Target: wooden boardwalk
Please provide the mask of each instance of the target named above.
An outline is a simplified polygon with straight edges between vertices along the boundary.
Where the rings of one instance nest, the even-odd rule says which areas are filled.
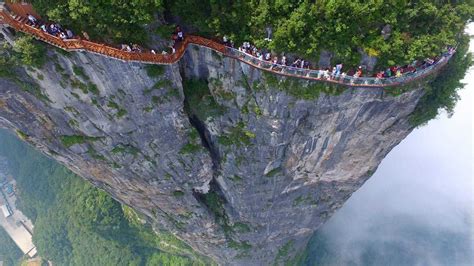
[[[279,75],[301,79],[319,81],[353,87],[369,88],[370,87],[378,88],[402,85],[415,80],[420,79],[438,70],[446,64],[452,55],[450,54],[444,55],[434,64],[428,67],[419,69],[415,72],[405,74],[401,77],[382,78],[345,76],[329,77],[324,71],[320,70],[298,68],[271,63],[271,62],[259,59],[251,55],[233,48],[228,47],[222,44],[199,36],[187,35],[184,40],[179,43],[174,54],[155,54],[150,51],[142,52],[128,52],[111,46],[82,39],[67,39],[63,40],[39,29],[31,26],[26,23],[27,19],[10,11],[5,10],[0,10],[0,21],[18,31],[31,35],[37,39],[67,51],[85,51],[120,60],[128,62],[137,62],[149,64],[154,64],[167,65],[176,63],[181,59],[189,45],[198,45],[215,51],[225,56],[233,58],[249,65],[253,67]]]

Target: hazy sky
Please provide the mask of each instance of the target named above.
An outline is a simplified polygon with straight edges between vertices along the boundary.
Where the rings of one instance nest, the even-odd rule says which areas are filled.
[[[474,265],[473,249],[474,237],[473,223],[474,215],[474,191],[473,174],[474,152],[473,142],[474,84],[474,71],[472,67],[463,81],[468,84],[460,93],[461,99],[456,106],[454,115],[450,118],[444,113],[424,126],[415,130],[404,140],[385,158],[372,178],[346,202],[344,206],[323,226],[318,234],[326,239],[332,252],[343,259],[331,260],[332,264],[350,264],[361,265],[365,264],[364,256],[369,248],[374,249],[374,244],[391,246],[385,250],[401,247],[400,252],[417,258],[406,264],[429,265]],[[467,32],[474,36],[474,24],[471,24]],[[474,42],[471,36],[470,50],[474,53]],[[317,249],[313,246],[314,254]]]

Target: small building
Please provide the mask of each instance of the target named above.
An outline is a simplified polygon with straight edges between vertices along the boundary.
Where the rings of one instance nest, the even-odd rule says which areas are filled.
[[[6,218],[12,215],[11,211],[9,209],[6,205],[1,205],[0,208],[1,209],[3,213],[5,218]]]

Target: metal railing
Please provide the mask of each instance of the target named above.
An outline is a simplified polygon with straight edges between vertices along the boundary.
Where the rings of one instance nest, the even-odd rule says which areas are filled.
[[[257,68],[281,75],[296,77],[304,79],[322,81],[349,86],[362,87],[384,87],[400,85],[423,77],[437,70],[443,66],[448,62],[452,55],[447,53],[442,55],[440,59],[431,65],[426,67],[421,67],[417,68],[412,72],[406,73],[399,77],[380,78],[372,77],[355,77],[341,74],[337,75],[333,75],[329,71],[322,70],[303,68],[294,67],[280,64],[276,64],[270,61],[260,59],[252,55],[234,48],[226,47],[227,50],[226,54],[229,56],[239,60]]]

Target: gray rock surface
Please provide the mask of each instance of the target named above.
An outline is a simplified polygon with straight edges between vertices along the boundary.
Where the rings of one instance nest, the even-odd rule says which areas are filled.
[[[339,95],[321,94],[312,100],[290,95],[289,90],[315,85],[306,81],[292,81],[264,73],[236,60],[225,58],[207,49],[195,47],[189,49],[179,64],[163,67],[164,74],[156,78],[148,77],[145,65],[118,61],[86,53],[73,53],[66,56],[49,51],[50,60],[43,68],[19,73],[25,81],[38,84],[50,101],[43,101],[21,89],[18,84],[0,78],[0,126],[16,131],[31,144],[124,203],[148,216],[159,229],[170,231],[198,251],[221,264],[256,265],[281,264],[304,249],[310,237],[371,175],[388,152],[412,131],[407,119],[422,94],[420,87],[398,96],[391,96],[380,89],[347,89]],[[203,119],[185,108],[186,96],[183,89],[183,79],[199,79],[207,81],[210,93],[223,111],[218,115]],[[66,135],[88,136],[85,141],[68,147],[64,141]],[[218,195],[220,214],[205,199],[206,194]]]

